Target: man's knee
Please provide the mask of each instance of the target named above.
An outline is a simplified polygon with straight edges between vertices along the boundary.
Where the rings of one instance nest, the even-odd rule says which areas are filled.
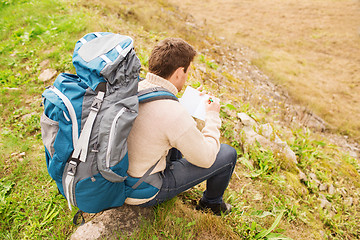
[[[227,144],[221,144],[219,154],[223,158],[230,162],[233,162],[231,163],[236,164],[237,158],[237,153],[236,149],[231,146]]]

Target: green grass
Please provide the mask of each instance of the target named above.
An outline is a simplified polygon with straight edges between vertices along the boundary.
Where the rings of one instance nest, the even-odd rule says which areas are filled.
[[[110,0],[99,3],[92,1],[18,0],[0,2],[0,174],[0,239],[67,239],[75,229],[71,221],[76,209],[69,211],[65,200],[58,192],[56,186],[47,173],[39,121],[42,112],[41,93],[51,81],[44,83],[38,80],[38,75],[47,68],[55,69],[58,73],[65,71],[74,72],[71,57],[74,45],[81,36],[90,31],[102,31],[125,32],[134,38],[136,50],[143,66],[140,76],[145,77],[151,47],[160,39],[172,36],[183,37],[200,50],[210,47],[198,39],[206,38],[211,44],[212,39],[204,36],[206,32],[196,31],[185,24],[178,26],[185,19],[169,13],[175,9],[165,2],[153,0],[151,4],[140,1],[119,2]],[[272,121],[271,110],[239,98],[235,92],[246,91],[252,95],[253,87],[220,68],[213,60],[217,56],[200,54],[195,61],[190,85],[197,87],[203,83],[206,89],[222,97],[223,104],[220,115],[222,119],[222,141],[230,144],[236,148],[239,155],[238,163],[225,198],[234,208],[232,213],[220,217],[196,211],[194,207],[204,188],[202,184],[155,208],[153,218],[143,222],[130,239],[269,239],[302,238],[359,239],[359,198],[360,166],[357,160],[344,153],[337,147],[321,137],[299,128],[290,129],[290,137],[285,138],[298,158],[297,168],[304,172],[308,179],[300,181],[296,171],[286,166],[275,153],[256,144],[245,151],[242,146],[243,140],[236,113],[245,112],[261,123]],[[321,183],[335,186],[338,191],[333,194],[321,191],[309,176],[312,172]],[[332,204],[331,208],[321,208],[318,198],[322,195]],[[167,25],[157,18],[150,17],[161,7],[166,10],[160,14],[166,21]],[[199,71],[198,67],[206,68],[206,73]],[[46,60],[50,61],[45,67],[41,64]],[[275,133],[282,135],[280,127]]]
[[[1,158],[0,189],[0,239],[65,239],[71,232],[73,228],[70,223],[72,213],[68,210],[63,198],[58,192],[55,184],[48,176],[44,159],[44,151],[42,147],[39,121],[41,112],[41,93],[44,89],[44,84],[37,79],[42,70],[40,63],[46,59],[50,60],[50,67],[60,71],[68,71],[72,69],[71,62],[71,54],[75,41],[85,29],[85,25],[77,19],[87,19],[83,12],[71,12],[64,2],[43,0],[45,1],[2,1],[0,11],[0,26],[2,30],[0,34],[0,107],[1,115],[0,154]]]

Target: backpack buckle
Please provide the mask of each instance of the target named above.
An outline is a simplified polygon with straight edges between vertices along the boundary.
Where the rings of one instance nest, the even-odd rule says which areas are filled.
[[[102,104],[105,93],[101,91],[99,91],[97,95],[93,101],[91,105],[91,110],[97,112],[98,112]]]
[[[68,170],[68,175],[73,176],[75,175],[78,164],[76,161],[72,161],[72,159],[69,163],[67,170]]]
[[[93,102],[91,106],[91,111],[93,111],[98,112],[100,108],[102,101],[96,98]]]

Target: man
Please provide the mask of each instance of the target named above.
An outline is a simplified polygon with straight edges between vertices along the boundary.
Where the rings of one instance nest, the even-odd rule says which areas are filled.
[[[140,178],[160,159],[153,171],[151,176],[157,175],[161,177],[162,183],[157,194],[150,198],[140,199],[130,197],[125,200],[127,204],[144,206],[153,206],[172,198],[178,194],[206,180],[207,186],[196,209],[210,209],[216,214],[230,212],[231,205],[224,202],[222,197],[233,172],[237,158],[236,149],[219,142],[221,121],[219,117],[220,106],[219,99],[213,97],[206,104],[206,116],[205,125],[202,131],[198,130],[194,120],[179,102],[171,100],[161,100],[140,104],[138,117],[135,121],[128,139],[129,165],[128,174],[132,177]],[[174,38],[169,38],[160,42],[154,47],[149,60],[149,72],[144,80],[139,83],[139,90],[156,87],[163,87],[175,95],[183,88],[187,79],[190,65],[197,52],[192,47],[182,39]],[[169,153],[168,162],[166,160]]]

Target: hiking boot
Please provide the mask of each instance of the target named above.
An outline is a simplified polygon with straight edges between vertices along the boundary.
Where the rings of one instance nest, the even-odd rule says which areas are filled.
[[[229,212],[230,213],[232,206],[229,204],[224,202],[216,204],[207,203],[205,202],[201,199],[197,205],[196,208],[196,210],[205,210],[209,209],[216,215],[221,215],[221,213],[225,214],[226,216]]]

